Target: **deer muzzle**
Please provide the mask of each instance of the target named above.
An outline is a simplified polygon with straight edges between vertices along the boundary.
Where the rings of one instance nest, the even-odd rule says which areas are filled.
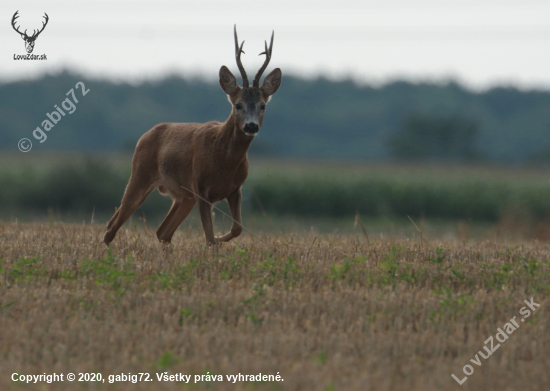
[[[255,123],[247,123],[246,125],[245,123],[244,129],[243,129],[246,134],[250,135],[254,135],[258,133],[259,129],[259,125]]]

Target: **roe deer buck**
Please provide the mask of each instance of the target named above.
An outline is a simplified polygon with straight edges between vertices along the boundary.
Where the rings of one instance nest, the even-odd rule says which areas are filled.
[[[107,245],[113,240],[120,227],[144,201],[151,191],[157,188],[161,194],[169,194],[173,200],[171,208],[156,232],[159,242],[170,243],[174,232],[198,201],[200,215],[207,243],[212,244],[229,241],[241,234],[241,187],[248,175],[248,164],[247,151],[263,120],[267,103],[280,86],[282,74],[279,68],[273,70],[259,86],[260,78],[270,61],[272,52],[274,31],[269,48],[265,41],[265,61],[253,80],[252,88],[248,83],[248,79],[240,58],[244,42],[239,46],[235,25],[234,32],[236,62],[242,77],[243,87],[238,86],[236,79],[226,66],[222,66],[219,73],[221,89],[227,94],[232,107],[231,113],[225,122],[189,123],[160,123],[144,134],[138,142],[133,156],[131,175],[122,199],[121,205],[108,223],[103,240]],[[234,221],[229,232],[221,237],[214,236],[211,212],[212,204],[226,198]]]

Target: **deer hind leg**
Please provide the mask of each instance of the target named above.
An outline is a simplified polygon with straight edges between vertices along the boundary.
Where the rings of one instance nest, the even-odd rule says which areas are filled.
[[[182,200],[174,200],[169,212],[157,230],[156,233],[158,240],[162,243],[170,243],[173,235],[179,226],[192,210],[196,202],[195,198],[186,198]]]
[[[109,244],[114,238],[117,232],[120,228],[133,213],[142,204],[153,189],[152,183],[144,183],[137,180],[133,177],[131,177],[123,196],[120,206],[107,225],[105,234],[103,240],[104,244]]]
[[[233,220],[230,232],[220,237],[215,238],[217,242],[226,242],[232,239],[237,237],[241,234],[242,230],[241,219],[241,201],[242,197],[240,188],[232,193],[227,197],[227,201]]]

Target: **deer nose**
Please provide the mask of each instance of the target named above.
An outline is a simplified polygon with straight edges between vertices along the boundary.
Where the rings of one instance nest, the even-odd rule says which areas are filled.
[[[250,134],[254,134],[258,133],[259,129],[259,125],[255,123],[247,123],[244,128],[245,133]]]

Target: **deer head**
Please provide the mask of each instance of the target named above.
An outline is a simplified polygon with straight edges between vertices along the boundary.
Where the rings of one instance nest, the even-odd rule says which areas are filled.
[[[235,53],[237,65],[241,74],[243,86],[241,87],[237,84],[236,79],[226,66],[222,66],[219,73],[221,89],[228,95],[228,98],[233,107],[232,112],[236,121],[237,127],[249,136],[255,136],[258,132],[262,124],[265,111],[266,105],[270,98],[278,89],[281,82],[282,74],[279,68],[274,69],[265,79],[262,85],[259,84],[260,78],[270,61],[272,53],[274,35],[273,31],[269,48],[265,41],[265,51],[259,54],[261,55],[265,54],[266,58],[264,63],[256,75],[253,81],[252,87],[250,87],[246,73],[242,64],[240,56],[243,51],[244,40],[239,46],[236,28],[236,24],[234,28],[235,49]]]
[[[32,53],[33,49],[34,49],[35,41],[41,32],[43,31],[49,20],[48,16],[45,12],[44,21],[41,29],[37,30],[33,30],[33,34],[29,37],[26,32],[21,32],[16,25],[16,19],[19,18],[18,11],[12,16],[12,21],[11,23],[14,30],[21,35],[25,42],[25,46],[27,53]]]

